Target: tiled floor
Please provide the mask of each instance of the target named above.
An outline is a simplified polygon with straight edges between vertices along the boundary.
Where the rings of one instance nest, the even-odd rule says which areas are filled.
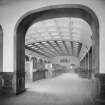
[[[26,84],[27,90],[27,91],[19,95],[13,96],[7,97],[9,96],[2,96],[2,98],[0,100],[0,105],[97,105],[94,103],[95,97],[96,99],[95,95],[97,94],[97,88],[96,90],[97,85],[96,84],[96,80],[91,80],[79,78],[78,75],[71,73],[66,73],[54,78],[53,78],[37,81],[33,83]]]

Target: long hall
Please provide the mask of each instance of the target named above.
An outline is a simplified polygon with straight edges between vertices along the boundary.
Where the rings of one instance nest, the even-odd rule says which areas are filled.
[[[16,105],[98,105],[105,104],[105,1],[103,0],[48,0],[0,0],[0,105],[9,105],[7,104]]]

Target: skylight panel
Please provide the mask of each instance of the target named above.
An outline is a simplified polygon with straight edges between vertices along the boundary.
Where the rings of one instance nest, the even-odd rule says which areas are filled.
[[[37,29],[37,32],[41,33],[46,32],[45,28],[41,28]]]
[[[41,32],[41,36],[49,37],[49,34],[47,32],[43,32],[42,34]]]
[[[48,26],[47,31],[51,31],[54,32],[58,31],[57,28],[58,27],[49,27]]]
[[[55,36],[59,36],[59,32],[51,32],[50,34]]]
[[[44,25],[48,27],[49,26],[55,26],[55,23],[53,19],[49,19],[44,21]]]
[[[69,20],[70,22],[69,18],[65,17],[61,18],[56,18],[57,27],[58,26],[69,26]]]
[[[43,22],[41,20],[40,22],[37,22],[31,26],[34,28],[42,28],[43,26]]]

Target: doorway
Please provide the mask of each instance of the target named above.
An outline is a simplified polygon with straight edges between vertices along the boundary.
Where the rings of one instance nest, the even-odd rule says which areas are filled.
[[[14,68],[16,72],[16,94],[23,92],[25,89],[25,47],[24,49],[25,42],[25,38],[26,32],[33,23],[43,20],[59,17],[71,17],[80,18],[84,20],[90,25],[92,32],[92,70],[94,70],[94,73],[98,73],[99,71],[99,25],[97,17],[93,11],[89,8],[82,5],[79,5],[75,4],[71,5],[67,4],[69,5],[60,5],[47,7],[36,10],[31,11],[27,13],[19,19],[19,20],[16,25],[15,30],[15,43],[14,41],[15,47],[15,51],[14,49],[15,57],[15,68]]]

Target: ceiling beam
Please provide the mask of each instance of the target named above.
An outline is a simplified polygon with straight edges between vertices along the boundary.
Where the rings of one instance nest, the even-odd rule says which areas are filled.
[[[78,56],[78,49],[79,51],[78,47],[79,49],[79,44],[81,43],[74,41],[72,42],[73,44],[73,52],[74,56]]]
[[[48,44],[60,55],[59,51],[48,41],[47,42]]]
[[[53,51],[48,47],[42,43],[40,42],[41,45],[45,48],[51,52],[56,56],[57,56],[57,53]],[[47,41],[46,43],[48,44]]]
[[[73,41],[70,41],[72,51],[72,55],[74,55],[73,46]]]
[[[46,54],[52,57],[54,55],[44,50],[44,48],[40,48],[39,46],[34,44],[33,46],[34,46],[40,50],[45,53],[48,53]]]
[[[57,41],[54,41],[60,50],[60,52],[61,50],[63,54],[64,53],[65,54],[61,47],[58,43]]]
[[[25,45],[25,49],[27,49],[33,52],[37,53],[46,57],[51,58],[49,56],[44,54],[39,51],[36,50],[32,48],[27,46],[28,45]]]
[[[68,49],[69,49],[66,44],[64,40],[63,43],[63,44],[65,48],[68,55],[70,56],[70,53]]]
[[[79,43],[78,51],[77,56],[79,57],[80,52],[82,47],[82,43]]]

